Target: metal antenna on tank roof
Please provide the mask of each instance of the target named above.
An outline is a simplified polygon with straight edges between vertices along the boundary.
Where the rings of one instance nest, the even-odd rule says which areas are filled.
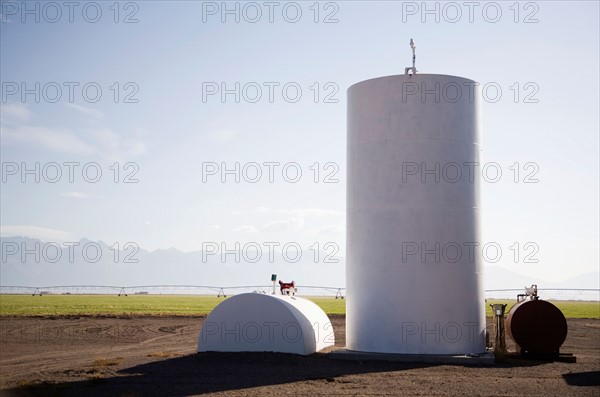
[[[412,67],[406,67],[405,70],[405,74],[415,74],[417,73],[416,64],[416,45],[413,39],[411,38],[409,44],[412,50],[412,55],[413,53],[412,60]]]

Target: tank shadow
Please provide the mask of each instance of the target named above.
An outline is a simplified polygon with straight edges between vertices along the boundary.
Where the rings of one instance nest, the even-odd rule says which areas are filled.
[[[46,383],[8,389],[0,391],[0,396],[92,396],[123,395],[132,396],[155,395],[184,396],[215,392],[233,391],[264,386],[288,384],[301,381],[310,381],[322,383],[324,388],[329,382],[348,383],[342,376],[349,375],[401,371],[419,368],[434,367],[438,364],[407,363],[376,361],[348,361],[332,360],[325,354],[319,353],[308,356],[276,353],[200,353],[147,363],[120,370],[111,377],[60,383]],[[514,366],[531,366],[539,363],[518,362],[516,363],[502,363],[499,367]]]
[[[573,386],[600,386],[600,371],[591,371],[585,372],[562,374],[566,383]]]

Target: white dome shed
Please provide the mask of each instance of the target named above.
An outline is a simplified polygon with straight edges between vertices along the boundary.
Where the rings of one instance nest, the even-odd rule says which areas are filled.
[[[276,352],[306,355],[314,353],[334,344],[334,332],[332,324],[323,310],[312,301],[295,296],[271,295],[256,293],[245,293],[228,298],[217,306],[203,323],[198,342],[198,352],[216,351],[221,352]]]

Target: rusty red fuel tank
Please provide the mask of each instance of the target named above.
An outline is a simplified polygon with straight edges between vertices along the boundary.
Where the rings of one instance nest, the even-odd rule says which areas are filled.
[[[506,330],[513,341],[520,347],[522,352],[534,354],[558,354],[561,346],[565,340],[567,335],[567,322],[562,312],[554,305],[548,301],[540,300],[525,300],[514,305],[509,312],[506,318]]]

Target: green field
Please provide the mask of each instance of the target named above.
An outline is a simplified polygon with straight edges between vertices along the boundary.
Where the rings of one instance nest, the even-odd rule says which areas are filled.
[[[45,295],[41,296],[21,295],[0,295],[0,316],[58,316],[81,315],[205,315],[226,298],[219,298],[215,296],[197,295],[131,295],[127,296],[105,295]],[[345,300],[323,297],[311,297],[311,299],[321,307],[329,314],[345,314]]]
[[[47,295],[41,296],[19,295],[0,295],[0,316],[62,316],[85,315],[204,315],[209,313],[219,303],[226,299],[213,296],[168,295],[132,295],[128,296],[102,295]],[[600,302],[572,301],[552,301],[562,311],[567,318],[600,318]],[[345,300],[337,299],[330,297],[308,297],[318,305],[328,314],[345,314]],[[487,300],[486,305],[486,310],[488,317],[492,314],[489,305],[493,303],[508,303],[507,310],[513,305],[514,301]]]
[[[596,301],[551,301],[550,301],[562,311],[566,318],[589,318],[600,319],[600,302]],[[507,304],[506,314],[516,302],[515,300],[495,300],[489,299],[486,303],[486,316],[492,316],[490,304]]]

